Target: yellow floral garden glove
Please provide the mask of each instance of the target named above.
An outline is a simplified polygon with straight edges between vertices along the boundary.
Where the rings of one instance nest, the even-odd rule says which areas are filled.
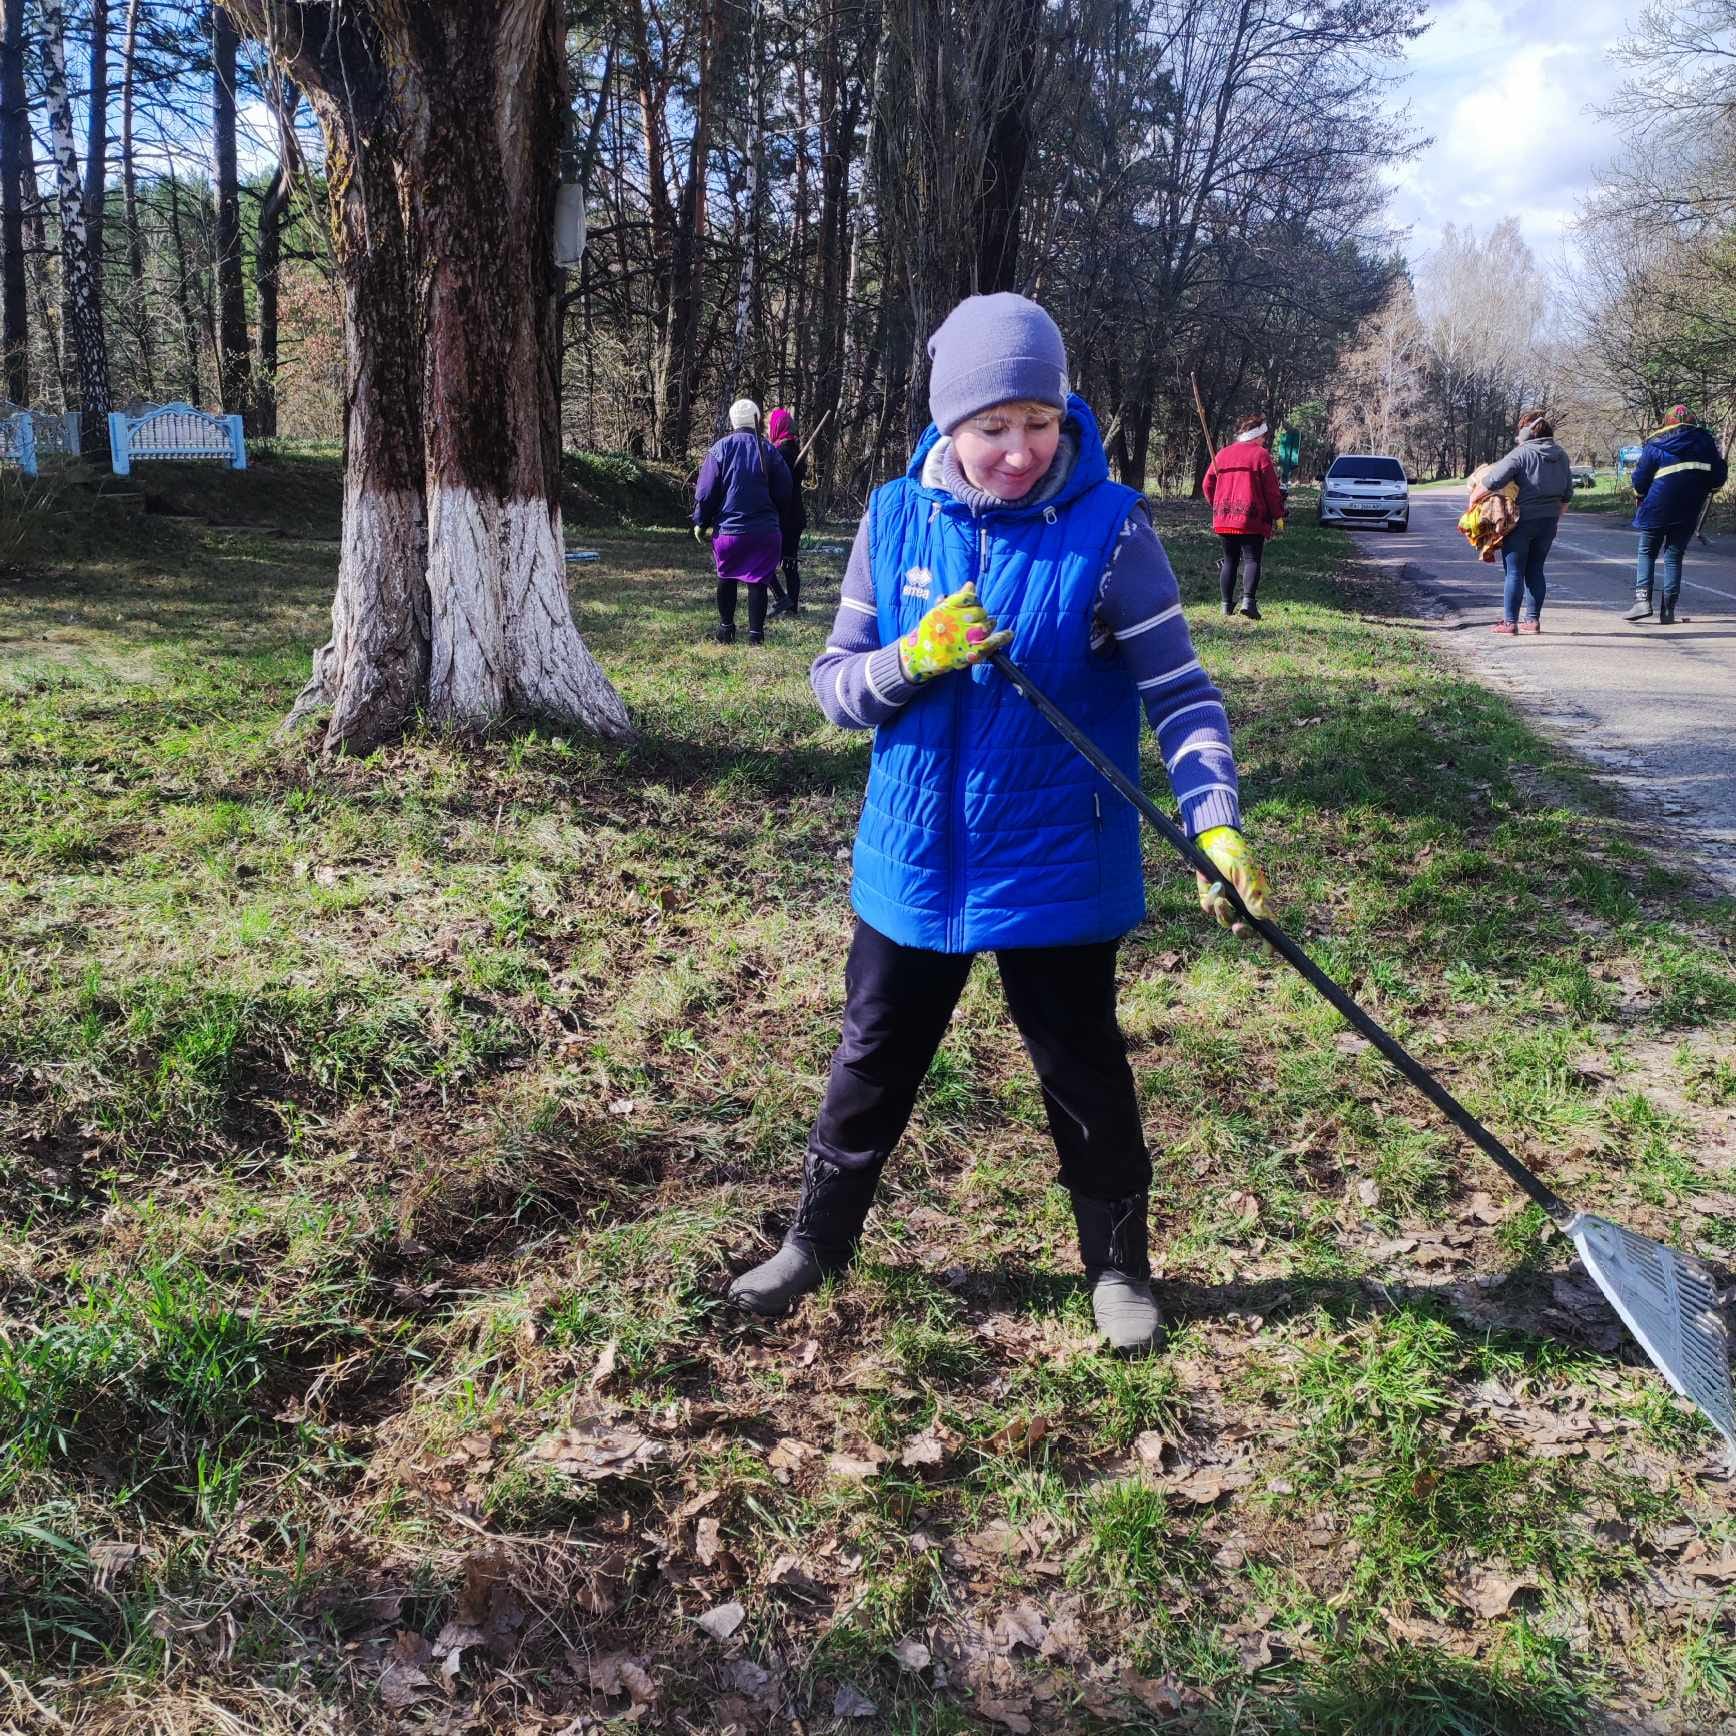
[[[1265,900],[1269,888],[1265,874],[1252,859],[1243,836],[1235,827],[1221,826],[1204,831],[1195,841],[1218,869],[1223,878],[1231,882],[1250,913],[1261,918],[1267,914]],[[1200,908],[1239,937],[1244,937],[1250,932],[1247,924],[1237,918],[1234,907],[1226,897],[1214,894],[1214,883],[1202,875],[1197,875]]]
[[[907,679],[918,682],[983,661],[1012,642],[1011,631],[995,633],[995,625],[978,600],[973,582],[935,604],[899,642],[900,662]]]

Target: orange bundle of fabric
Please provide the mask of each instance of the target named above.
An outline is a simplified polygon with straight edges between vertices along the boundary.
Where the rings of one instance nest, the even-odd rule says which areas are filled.
[[[1517,483],[1510,482],[1468,510],[1458,519],[1458,527],[1477,552],[1480,560],[1491,564],[1495,562],[1502,541],[1517,522]],[[1485,466],[1471,477],[1469,486],[1474,489],[1489,467]]]

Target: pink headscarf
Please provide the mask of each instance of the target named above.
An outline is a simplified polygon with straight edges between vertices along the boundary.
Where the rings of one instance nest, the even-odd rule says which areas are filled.
[[[780,407],[770,412],[767,428],[767,438],[774,444],[795,437],[795,426],[793,414],[789,409]]]

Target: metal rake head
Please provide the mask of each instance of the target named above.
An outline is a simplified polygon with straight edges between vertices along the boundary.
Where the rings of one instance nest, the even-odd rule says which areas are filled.
[[[1589,1273],[1659,1370],[1679,1393],[1699,1407],[1736,1452],[1736,1403],[1732,1391],[1729,1335],[1713,1281],[1705,1268],[1669,1246],[1637,1234],[1599,1216],[1580,1211],[1565,1227]]]

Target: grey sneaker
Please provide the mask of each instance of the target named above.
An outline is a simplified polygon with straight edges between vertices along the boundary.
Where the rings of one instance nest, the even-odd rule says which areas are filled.
[[[1096,1277],[1091,1294],[1093,1313],[1098,1331],[1116,1352],[1131,1354],[1144,1354],[1158,1349],[1162,1343],[1163,1321],[1148,1280],[1107,1270]]]
[[[1143,1353],[1156,1349],[1162,1333],[1162,1318],[1151,1292],[1147,1225],[1148,1195],[1144,1192],[1115,1201],[1099,1200],[1074,1191],[1071,1198],[1097,1328],[1116,1352]]]

